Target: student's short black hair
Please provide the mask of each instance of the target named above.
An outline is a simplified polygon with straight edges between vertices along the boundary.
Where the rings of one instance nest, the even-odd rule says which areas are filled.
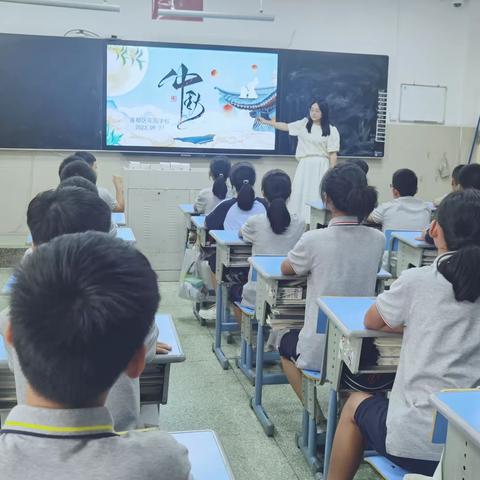
[[[22,370],[33,389],[45,398],[70,408],[81,408],[91,406],[111,387],[143,344],[154,318],[160,300],[156,275],[145,256],[126,242],[101,233],[89,232],[61,236],[40,247],[24,260],[16,272],[16,280],[10,299],[13,341]]]
[[[97,161],[95,156],[91,153],[86,151],[79,151],[74,154],[74,155],[81,158],[85,161],[92,167],[96,162]]]
[[[367,175],[369,171],[369,167],[367,162],[366,161],[362,159],[354,158],[355,159],[351,159],[350,162],[356,165],[360,168],[361,168],[363,172]]]
[[[68,178],[61,182],[57,188],[61,189],[69,187],[77,187],[86,189],[94,193],[98,194],[98,190],[95,184],[85,178],[78,176],[74,176]]]
[[[61,174],[61,173],[64,168],[69,164],[76,161],[86,161],[80,156],[75,155],[71,155],[67,157],[60,163],[58,170],[58,174],[60,178]]]
[[[461,169],[459,173],[459,184],[463,190],[471,188],[480,189],[480,164],[468,164]]]
[[[400,169],[393,173],[392,182],[392,187],[396,189],[400,194],[400,196],[414,196],[417,192],[418,184],[418,180],[416,174],[412,170],[408,169]]]
[[[79,176],[85,178],[96,185],[97,177],[95,171],[83,160],[76,160],[72,162],[67,164],[61,171],[60,176],[60,180],[63,181],[68,178],[75,176]]]
[[[27,223],[32,235],[33,243],[37,246],[63,234],[91,231],[109,232],[111,225],[111,208],[95,193],[86,189],[77,187],[66,187],[39,193],[30,203],[27,212]]]
[[[452,170],[452,174],[451,175],[452,179],[455,183],[457,186],[459,183],[459,176],[461,171],[465,165],[466,164],[459,164]]]

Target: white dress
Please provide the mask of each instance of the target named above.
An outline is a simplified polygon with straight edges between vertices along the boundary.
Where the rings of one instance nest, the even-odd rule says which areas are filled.
[[[322,136],[322,127],[313,123],[311,133],[307,132],[306,125],[308,121],[306,117],[304,119],[294,122],[288,124],[289,131],[289,135],[298,137],[298,143],[295,156],[299,162],[292,185],[292,192],[288,206],[291,213],[296,215],[308,223],[310,216],[310,209],[306,204],[307,201],[311,201],[320,200],[320,187],[323,176],[329,168],[330,164],[329,157],[330,153],[338,152],[340,147],[340,136],[336,127],[330,126],[330,136]]]

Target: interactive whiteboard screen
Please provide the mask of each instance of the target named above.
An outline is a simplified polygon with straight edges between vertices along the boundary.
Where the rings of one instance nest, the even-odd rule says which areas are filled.
[[[106,89],[106,118],[105,147],[109,149],[205,152],[273,153],[275,149],[275,133],[273,128],[259,123],[256,119],[259,115],[269,118],[276,116],[278,54],[270,51],[211,47],[195,48],[157,44],[148,45],[112,43],[107,45]]]

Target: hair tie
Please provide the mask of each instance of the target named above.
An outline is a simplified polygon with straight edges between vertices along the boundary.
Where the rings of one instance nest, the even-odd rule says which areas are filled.
[[[243,184],[249,184],[249,180],[248,179],[244,179],[243,182]]]
[[[218,176],[223,178],[224,176],[223,172],[222,174],[221,172]]]

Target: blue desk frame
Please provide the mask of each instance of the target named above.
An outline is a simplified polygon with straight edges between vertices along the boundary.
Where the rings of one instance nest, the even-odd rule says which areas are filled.
[[[209,235],[216,241],[216,271],[217,289],[216,308],[215,339],[212,350],[223,369],[229,369],[229,362],[222,349],[221,345],[223,332],[237,332],[241,329],[239,323],[234,319],[230,319],[228,295],[229,289],[232,285],[224,279],[224,274],[226,269],[245,268],[250,266],[247,260],[251,253],[251,244],[244,241],[239,237],[237,232],[224,230],[210,230]],[[232,262],[232,257],[234,249],[239,249],[246,254],[245,263],[236,263]],[[226,341],[230,341],[229,337]]]

